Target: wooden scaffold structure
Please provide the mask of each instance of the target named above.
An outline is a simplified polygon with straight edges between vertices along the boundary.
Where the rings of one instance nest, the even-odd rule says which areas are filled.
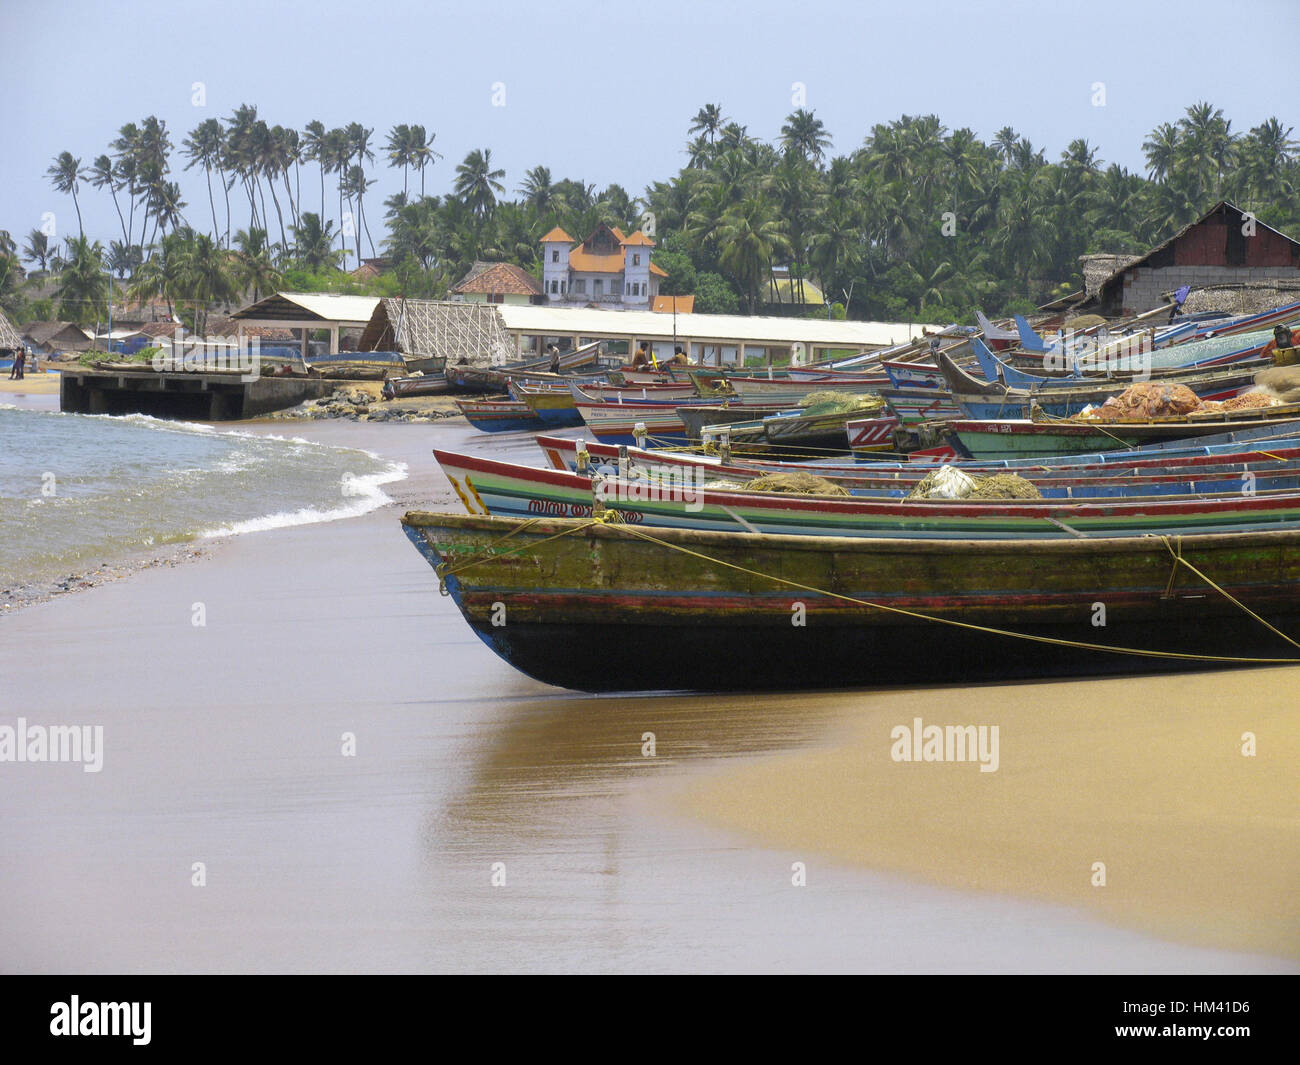
[[[362,337],[360,346],[366,350],[396,350],[409,358],[443,356],[449,364],[499,365],[516,358],[515,345],[494,305],[484,303],[415,299],[383,298]]]

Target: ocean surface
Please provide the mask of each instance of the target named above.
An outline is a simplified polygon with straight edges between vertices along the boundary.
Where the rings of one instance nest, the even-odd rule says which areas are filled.
[[[122,417],[90,416],[0,406],[0,577],[8,586],[38,583],[147,551],[213,537],[361,515],[389,501],[381,486],[403,478],[406,468],[364,450],[313,443],[290,435],[271,436],[136,415]]]

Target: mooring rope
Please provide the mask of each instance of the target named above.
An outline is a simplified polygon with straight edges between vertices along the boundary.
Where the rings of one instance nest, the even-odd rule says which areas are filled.
[[[664,548],[691,556],[714,565],[805,592],[896,615],[981,633],[1049,645],[1151,658],[1233,664],[1300,664],[1300,658],[1277,658],[1207,655],[1107,645],[1013,631],[923,613],[900,607],[870,601],[805,584],[738,564],[662,539],[629,524],[621,526],[628,534]],[[607,510],[555,535],[521,544],[505,552],[491,553],[496,546],[544,519],[540,517],[528,519],[480,550],[477,555],[453,567],[444,562],[435,568],[441,593],[446,594],[445,579],[475,566],[582,532],[592,527],[622,521],[616,510]],[[1174,558],[1174,567],[1184,565],[1209,586],[1292,646],[1300,648],[1300,644],[1251,610],[1181,556],[1181,536],[1177,537],[1177,550],[1166,535],[1161,540]]]

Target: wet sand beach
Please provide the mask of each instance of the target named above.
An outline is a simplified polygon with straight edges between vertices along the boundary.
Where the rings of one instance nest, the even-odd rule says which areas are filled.
[[[459,422],[383,426],[340,421],[265,425],[258,429],[370,449],[409,466],[408,479],[384,487],[394,503],[358,518],[241,535],[213,542],[203,558],[31,606],[0,620],[0,723],[103,725],[104,759],[98,774],[71,764],[0,763],[0,969],[10,972],[596,971],[1142,972],[1295,971],[1297,862],[1293,670],[935,690],[790,695],[589,697],[551,689],[516,673],[479,644],[398,527],[407,506],[458,507],[428,452],[434,444],[537,458],[520,440],[483,438]],[[1000,769],[891,762],[887,732],[912,720],[1001,725]],[[1107,861],[1108,887],[1088,887],[1091,861]],[[1243,730],[1259,735],[1257,758],[1237,753]],[[806,863],[806,887],[791,883],[795,862]]]

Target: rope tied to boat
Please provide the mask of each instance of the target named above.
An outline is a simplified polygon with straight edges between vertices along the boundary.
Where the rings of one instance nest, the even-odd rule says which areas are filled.
[[[628,534],[667,549],[691,556],[718,566],[798,590],[891,614],[996,636],[1012,638],[1048,645],[1150,658],[1246,665],[1300,665],[1300,658],[1277,658],[1238,656],[1220,656],[1116,646],[1024,633],[947,618],[862,599],[799,582],[725,560],[657,537],[636,526],[627,523],[620,511],[602,506],[592,517],[554,535],[520,544],[505,551],[497,551],[497,546],[547,518],[537,517],[527,519],[481,549],[472,557],[454,567],[445,562],[435,566],[440,594],[448,595],[445,582],[447,578],[470,568],[587,531],[596,526],[617,524]],[[1175,562],[1164,598],[1171,598],[1175,572],[1181,564],[1230,602],[1290,645],[1300,649],[1300,643],[1282,632],[1215,582],[1182,555],[1182,536],[1161,535],[1161,539]]]
[[[1287,643],[1300,649],[1300,643],[1278,629],[1215,582],[1185,558],[1182,553],[1182,536],[1175,536],[1176,545],[1171,545],[1168,536],[1161,537],[1173,557],[1174,564],[1167,591],[1167,597],[1171,594],[1175,575],[1179,566],[1184,566],[1213,589],[1248,615]]]
[[[680,552],[723,567],[789,587],[884,612],[997,636],[1016,638],[1036,643],[1151,658],[1236,664],[1300,664],[1300,658],[1274,658],[1231,656],[1215,656],[1098,644],[1012,631],[928,614],[869,601],[794,581],[779,576],[736,564],[656,537],[635,526],[627,525],[625,530],[630,534],[668,549]],[[1288,637],[1228,593],[1178,555],[1174,556],[1233,603],[1292,645],[1300,648],[1300,644]]]
[[[540,516],[527,519],[504,534],[483,547],[472,557],[454,566],[444,561],[433,567],[438,578],[440,595],[446,596],[450,594],[446,586],[447,578],[480,564],[512,555],[528,547],[535,547],[576,534],[594,526],[624,523],[623,515],[616,510],[608,509],[558,534],[536,541],[524,543],[505,551],[497,550],[499,545],[547,518]]]

